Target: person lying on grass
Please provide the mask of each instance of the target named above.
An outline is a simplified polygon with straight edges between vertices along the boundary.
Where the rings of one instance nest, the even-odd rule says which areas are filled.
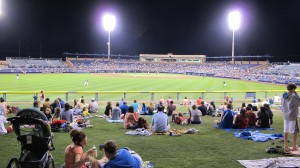
[[[136,152],[132,151],[127,148],[117,149],[117,146],[115,142],[110,140],[108,141],[106,141],[105,144],[99,146],[101,147],[99,147],[104,153],[103,159],[99,160],[99,164],[101,167],[102,168],[110,168],[123,167],[138,168],[142,167],[142,162],[143,164],[142,158]]]
[[[179,125],[187,125],[191,123],[191,112],[189,109],[189,118],[187,118],[182,114],[184,113],[180,113],[175,117],[174,122]]]

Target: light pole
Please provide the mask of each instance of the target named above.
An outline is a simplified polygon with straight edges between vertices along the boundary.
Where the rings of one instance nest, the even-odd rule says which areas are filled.
[[[103,19],[102,22],[103,20],[103,25],[105,30],[108,31],[108,44],[107,42],[108,48],[108,59],[110,59],[110,32],[114,29],[116,24],[116,20],[115,16],[109,14],[105,14],[107,15],[104,15]]]
[[[232,61],[234,64],[234,34],[235,30],[237,30],[239,28],[241,20],[240,13],[237,11],[232,11],[234,12],[230,12],[228,15],[228,19],[229,27],[232,31],[233,32],[232,35]]]

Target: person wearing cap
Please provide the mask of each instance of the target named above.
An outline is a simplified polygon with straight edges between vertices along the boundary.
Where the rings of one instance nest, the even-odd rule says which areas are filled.
[[[98,112],[98,104],[93,97],[92,99],[91,97],[91,101],[88,107],[89,114],[90,113],[94,113]]]
[[[299,133],[298,118],[299,113],[298,108],[300,105],[300,100],[299,96],[295,91],[297,87],[294,83],[289,83],[288,85],[287,83],[287,88],[288,92],[285,92],[282,97],[281,102],[282,111],[284,115],[284,147],[285,151],[290,151],[290,149],[288,146],[288,133],[292,133],[293,135],[293,143],[292,150],[297,150],[297,134]]]
[[[101,145],[100,146],[100,151],[101,149],[104,153],[104,154],[103,158],[98,161],[102,168],[112,168],[121,167],[140,168],[142,165],[142,159],[138,154],[133,151],[131,151],[127,148],[119,149],[118,151],[116,143],[113,141],[110,140],[105,142],[105,144]]]

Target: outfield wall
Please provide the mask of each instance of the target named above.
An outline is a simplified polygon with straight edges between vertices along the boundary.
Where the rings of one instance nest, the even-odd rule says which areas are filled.
[[[203,99],[210,100],[224,100],[227,95],[237,100],[243,100],[248,99],[250,100],[254,98],[267,99],[271,97],[274,98],[274,95],[278,94],[279,96],[287,90],[233,90],[231,91],[171,91],[79,91],[75,92],[61,91],[43,91],[46,93],[46,97],[52,97],[56,98],[60,97],[67,102],[73,101],[74,97],[78,99],[81,95],[85,95],[85,97],[94,98],[98,101],[118,101],[123,97],[128,100],[135,99],[145,101],[153,101],[158,100],[163,96],[166,100],[170,96],[173,100],[180,101],[187,97],[188,99],[193,98],[195,101],[199,96]],[[5,100],[9,102],[16,102],[20,101],[25,102],[32,102],[31,99],[14,99],[19,95],[28,95],[29,98],[35,93],[39,93],[39,91],[0,91],[0,93]],[[53,100],[53,98],[50,99]]]

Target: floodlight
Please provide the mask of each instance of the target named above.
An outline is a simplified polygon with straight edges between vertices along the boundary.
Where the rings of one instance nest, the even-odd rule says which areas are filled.
[[[108,31],[108,44],[107,42],[108,48],[108,59],[110,59],[110,32],[115,28],[116,24],[116,20],[115,16],[108,14],[107,14],[103,16],[103,21],[102,19],[103,25],[105,30]]]
[[[228,18],[229,28],[232,30],[236,30],[238,29],[240,25],[241,19],[240,13],[238,11],[234,11],[230,13],[229,12]]]
[[[0,15],[2,15],[2,0],[0,0]]]
[[[240,13],[237,11],[233,11],[228,14],[228,19],[229,27],[232,31],[232,61],[234,64],[234,36],[235,30],[237,30],[238,29],[240,25],[241,19]]]
[[[106,31],[112,31],[115,27],[116,23],[116,19],[115,16],[109,14],[105,14],[107,15],[104,15],[103,20],[102,19],[104,28]]]

